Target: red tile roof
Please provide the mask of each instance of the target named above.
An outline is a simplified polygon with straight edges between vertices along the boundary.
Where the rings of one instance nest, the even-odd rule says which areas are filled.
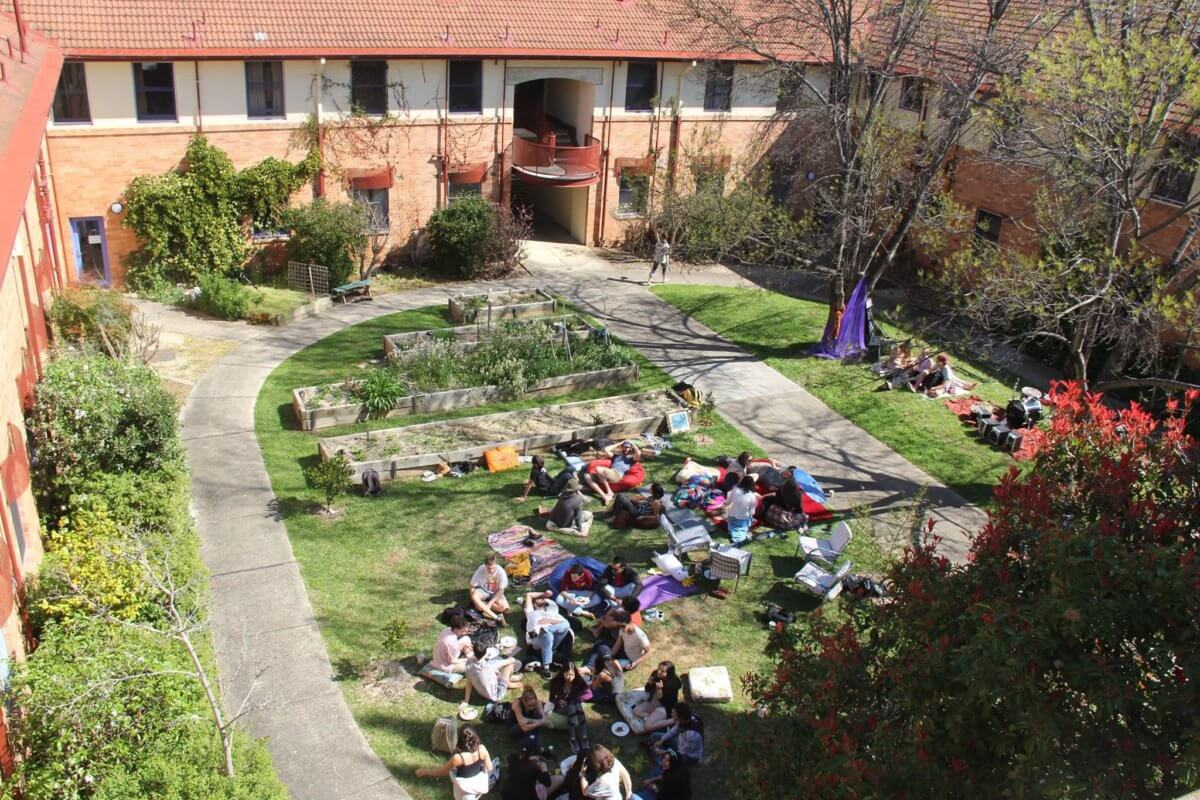
[[[15,237],[31,184],[62,62],[62,53],[46,38],[27,31],[24,40],[27,51],[21,52],[16,20],[10,15],[0,13],[0,67],[3,71],[3,79],[0,83],[0,280],[7,268]]]
[[[629,58],[634,57],[704,58],[720,48],[702,27],[673,21],[670,0],[654,0],[657,9],[651,9],[644,0],[20,0],[27,22],[56,40],[70,56],[87,58],[288,56],[423,55],[471,55]],[[715,57],[750,59],[749,53],[726,53]],[[797,45],[795,60],[813,60]],[[0,0],[0,8],[10,10],[12,0]]]

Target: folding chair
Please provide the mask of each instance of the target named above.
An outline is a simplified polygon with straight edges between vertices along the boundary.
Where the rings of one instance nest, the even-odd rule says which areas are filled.
[[[709,577],[720,580],[735,579],[734,592],[740,583],[740,577],[749,574],[752,556],[751,552],[730,546],[722,546],[711,551],[710,556]]]
[[[841,557],[852,538],[852,532],[849,524],[843,521],[836,526],[829,539],[819,539],[808,536],[802,536],[798,538],[797,549],[797,557],[802,551],[806,558],[819,560],[831,566]]]
[[[842,580],[853,565],[848,561],[833,574],[810,562],[806,563],[802,569],[795,574],[794,579],[798,586],[808,592],[819,597],[824,601],[832,600],[840,594],[843,588]]]

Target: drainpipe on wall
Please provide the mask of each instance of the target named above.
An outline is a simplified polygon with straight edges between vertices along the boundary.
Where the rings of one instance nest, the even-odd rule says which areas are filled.
[[[510,177],[505,165],[506,159],[505,154],[507,149],[505,136],[507,120],[507,79],[508,59],[503,59],[502,89],[501,104],[498,112],[497,139],[494,149],[497,174],[497,184],[496,191],[498,204],[506,206],[510,203],[508,190]]]
[[[610,94],[605,119],[602,146],[603,161],[600,185],[601,190],[598,194],[598,212],[596,246],[603,246],[607,212],[607,192],[609,180],[609,167],[611,143],[613,103],[614,98],[616,74],[615,69],[617,61],[613,60],[610,65]]]
[[[325,196],[325,181],[326,171],[324,165],[324,157],[323,146],[324,142],[323,115],[323,105],[321,101],[323,90],[323,69],[326,62],[325,57],[320,57],[318,61],[313,98],[314,108],[314,117],[316,125],[316,146],[321,157],[321,166],[316,176],[315,194],[318,198]]]
[[[655,196],[656,184],[656,171],[661,122],[662,96],[665,77],[665,68],[666,62],[660,62],[659,75],[658,100],[657,106],[654,110],[651,125],[649,150],[654,168],[651,170],[647,201],[647,210],[652,209]]]
[[[202,120],[202,107],[200,83],[198,69],[198,60],[193,61],[196,101],[196,124],[198,133],[203,133]]]
[[[37,204],[39,222],[42,227],[43,233],[49,246],[50,260],[52,268],[52,285],[56,292],[61,289],[60,280],[61,261],[59,253],[57,237],[52,217],[52,207],[50,195],[50,187],[48,170],[44,152],[39,151],[38,164],[38,176],[36,182]]]

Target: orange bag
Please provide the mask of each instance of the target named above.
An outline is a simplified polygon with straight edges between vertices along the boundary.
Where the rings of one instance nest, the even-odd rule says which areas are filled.
[[[501,447],[490,450],[484,452],[484,459],[489,472],[496,472],[508,470],[516,468],[519,464],[518,452],[515,448],[509,447]]]

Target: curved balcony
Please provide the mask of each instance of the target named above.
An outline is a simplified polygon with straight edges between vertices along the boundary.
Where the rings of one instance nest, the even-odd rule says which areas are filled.
[[[512,141],[512,163],[514,171],[524,180],[538,184],[562,186],[582,186],[598,183],[600,170],[600,142],[589,134],[585,138],[586,145],[580,146],[559,146],[553,133],[549,133],[541,141],[525,138],[518,134]]]

